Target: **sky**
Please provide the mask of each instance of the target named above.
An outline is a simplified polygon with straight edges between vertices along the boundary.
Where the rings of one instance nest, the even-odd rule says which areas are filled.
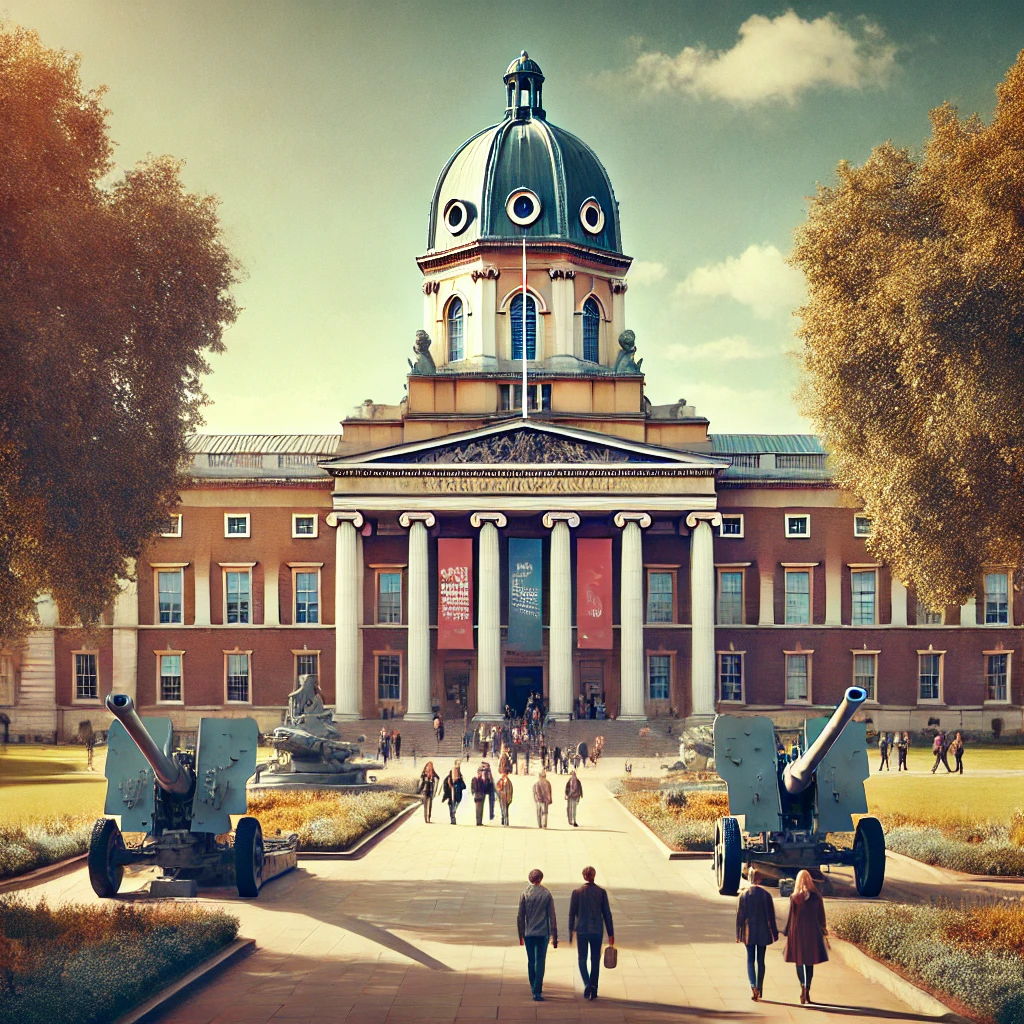
[[[1024,4],[901,1],[770,4],[720,0],[545,2],[268,0],[0,0],[0,16],[38,31],[46,45],[80,53],[85,87],[105,86],[116,161],[125,168],[150,153],[182,157],[188,187],[220,197],[225,240],[246,270],[236,296],[244,309],[211,366],[206,431],[221,433],[330,433],[364,399],[393,404],[401,400],[414,332],[422,326],[422,276],[414,260],[426,250],[428,207],[437,174],[463,140],[504,116],[503,72],[523,48],[543,67],[547,119],[588,141],[608,170],[619,202],[625,252],[633,258],[625,315],[645,364],[647,395],[656,405],[686,398],[718,433],[809,431],[792,398],[797,378],[795,328],[804,284],[785,260],[818,183],[830,184],[839,160],[861,163],[885,140],[917,150],[929,135],[928,111],[944,101],[989,117],[996,87],[1024,44]]]

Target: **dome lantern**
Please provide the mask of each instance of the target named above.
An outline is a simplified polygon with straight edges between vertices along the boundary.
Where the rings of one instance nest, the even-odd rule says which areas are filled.
[[[528,56],[527,51],[523,50],[518,58],[512,61],[507,70],[504,77],[506,92],[506,118],[525,119],[532,117],[545,118],[545,112],[542,105],[542,86],[544,79],[540,66]]]

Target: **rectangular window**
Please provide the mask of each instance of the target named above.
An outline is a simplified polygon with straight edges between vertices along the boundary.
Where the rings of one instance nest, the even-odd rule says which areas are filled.
[[[674,611],[673,590],[674,576],[673,572],[649,571],[648,579],[647,623],[672,623],[674,619]]]
[[[785,571],[785,625],[807,625],[811,623],[811,605],[810,601],[811,571],[807,569]]]
[[[318,537],[318,516],[314,514],[292,514],[292,538]]]
[[[920,626],[939,626],[943,625],[944,619],[944,610],[932,611],[919,600],[917,602],[916,624]]]
[[[787,514],[785,517],[785,536],[788,538],[806,538],[810,537],[810,514]]]
[[[857,537],[866,538],[871,536],[872,530],[871,520],[868,516],[862,515],[854,515],[854,535]]]
[[[296,623],[319,623],[319,596],[318,592],[319,578],[318,570],[295,572]]]
[[[14,659],[12,655],[0,653],[0,706],[12,706],[15,702],[15,678]]]
[[[744,534],[744,518],[742,514],[736,514],[732,515],[723,515],[719,533],[720,537],[743,538]]]
[[[743,698],[742,681],[742,654],[731,652],[719,654],[719,686],[720,700],[728,702],[742,702]]]
[[[226,654],[226,686],[227,702],[250,702],[250,659],[248,653]]]
[[[183,573],[181,569],[162,571],[157,572],[158,596],[158,615],[159,623],[164,624],[182,623],[182,607]]]
[[[396,654],[377,655],[377,669],[378,701],[399,701],[401,697],[401,656]]]
[[[225,537],[250,537],[250,518],[249,514],[232,514],[226,513],[224,517],[225,527]]]
[[[319,676],[319,653],[301,653],[296,655],[296,683],[298,683],[299,678],[305,675]]]
[[[874,625],[876,621],[876,596],[877,572],[873,570],[860,570],[851,572],[852,612],[852,625]]]
[[[985,624],[1009,624],[1008,586],[1009,578],[1006,572],[990,573],[985,575]]]
[[[650,700],[670,700],[671,655],[650,655],[648,659],[648,683]]]
[[[941,654],[931,652],[919,653],[919,701],[939,701],[941,686]]]
[[[97,700],[99,697],[97,667],[97,654],[93,652],[74,653],[75,677],[75,700]]]
[[[786,702],[809,702],[809,682],[810,662],[809,655],[805,653],[786,654]]]
[[[181,654],[162,654],[158,656],[160,661],[159,670],[160,677],[159,682],[161,702],[182,702],[182,661]]]
[[[379,572],[377,578],[378,582],[377,605],[377,624],[396,624],[401,622],[402,586],[402,574],[399,570],[391,572]]]
[[[226,611],[226,624],[249,624],[250,617],[251,572],[247,570],[226,570],[224,575],[225,583]]]
[[[734,625],[743,623],[743,570],[719,570],[719,581],[718,622],[724,625]]]
[[[1008,698],[1008,679],[1009,653],[991,653],[986,655],[986,673],[987,701],[1006,702]]]
[[[182,535],[182,514],[171,514],[168,518],[160,534],[161,537],[168,538],[180,538]]]
[[[877,653],[854,653],[854,685],[864,690],[867,695],[867,700],[872,701],[876,699]]]

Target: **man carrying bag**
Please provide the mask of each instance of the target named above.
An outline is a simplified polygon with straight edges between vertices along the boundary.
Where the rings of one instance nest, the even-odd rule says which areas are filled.
[[[614,931],[607,892],[595,884],[596,870],[591,865],[583,869],[584,885],[572,892],[569,914],[569,941],[576,932],[579,968],[584,987],[584,999],[593,1000],[597,998],[602,940],[607,930],[609,946],[605,954],[605,965],[610,968],[615,966]]]

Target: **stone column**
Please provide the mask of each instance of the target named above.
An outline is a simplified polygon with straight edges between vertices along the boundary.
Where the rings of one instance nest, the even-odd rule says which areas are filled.
[[[552,531],[550,564],[549,627],[549,705],[551,714],[567,717],[572,710],[573,691],[572,682],[572,594],[570,536],[569,529],[580,526],[580,517],[574,512],[549,512],[542,517],[543,525]]]
[[[264,612],[263,625],[280,625],[279,577],[280,573],[280,566],[276,561],[272,560],[264,563]]]
[[[774,588],[774,565],[770,567],[761,567],[759,562],[760,600],[758,625],[775,625]]]
[[[410,720],[431,720],[433,716],[431,701],[431,671],[429,613],[429,586],[427,530],[435,525],[435,516],[428,512],[407,512],[400,515],[399,524],[409,531],[408,563],[407,697],[405,717]]]
[[[480,530],[477,584],[478,613],[477,632],[477,720],[500,720],[502,716],[501,687],[501,650],[500,617],[501,581],[498,530],[507,527],[506,515],[500,513],[473,513],[470,518],[471,525]]]
[[[209,626],[211,622],[210,567],[209,554],[202,554],[196,560],[194,570],[195,626]]]
[[[627,720],[645,720],[644,652],[643,637],[643,562],[641,529],[651,526],[651,517],[646,513],[615,513],[613,521],[623,531],[622,540],[620,586],[620,695],[619,719]]]
[[[123,579],[119,583],[119,592],[113,607],[112,654],[113,667],[112,678],[112,691],[128,694],[133,700],[137,698],[138,634],[138,580]],[[134,573],[136,563],[132,559],[129,566]]]
[[[841,626],[841,613],[842,565],[840,559],[832,552],[828,552],[826,556],[825,569],[825,625]]]
[[[714,609],[715,605],[715,579],[712,526],[720,526],[723,520],[719,512],[692,512],[686,516],[686,524],[691,530],[690,572],[691,590],[691,716],[714,716],[716,693]]]
[[[333,511],[326,516],[327,525],[336,529],[335,588],[335,702],[336,716],[340,719],[360,719],[362,703],[362,674],[359,656],[359,620],[358,611],[360,600],[358,590],[359,570],[357,552],[357,533],[364,521],[361,513],[354,511]]]
[[[907,604],[908,596],[907,589],[903,583],[893,576],[891,582],[891,624],[895,626],[908,626]]]

